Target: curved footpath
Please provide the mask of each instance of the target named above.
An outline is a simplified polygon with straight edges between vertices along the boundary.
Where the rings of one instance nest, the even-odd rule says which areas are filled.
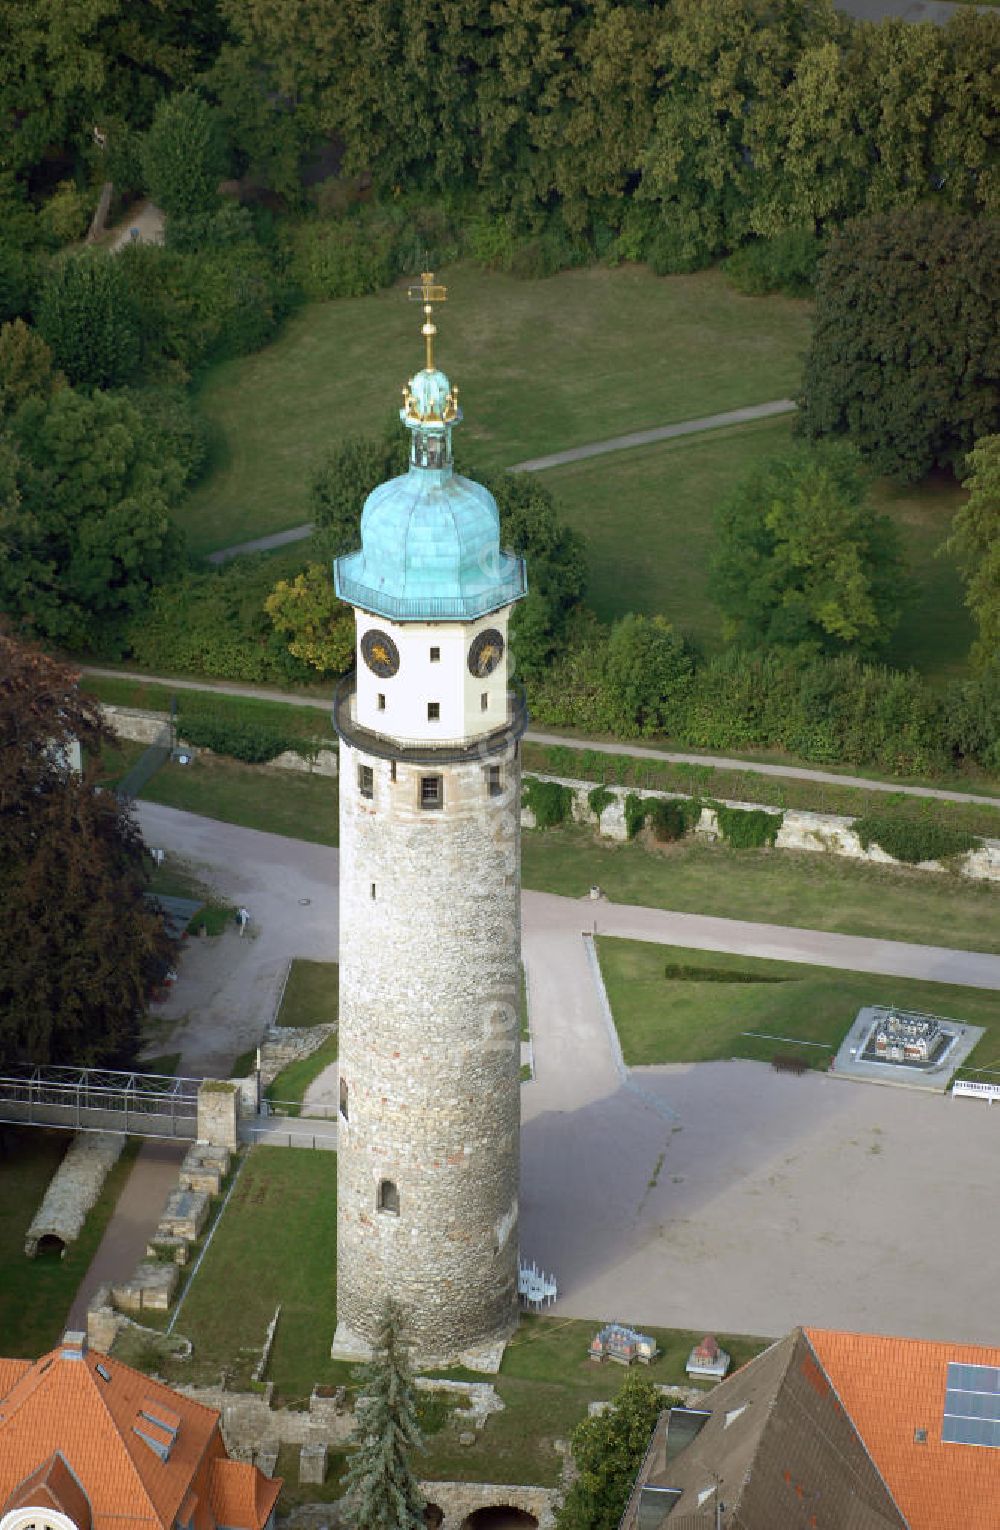
[[[612,742],[562,735],[529,729],[525,736],[527,741],[547,745],[564,745],[572,748],[667,762],[701,765],[771,776],[956,802],[968,802],[1000,807],[1000,796],[884,781],[866,777],[718,755],[663,750],[635,744],[631,741]],[[81,664],[81,674],[172,687],[177,690],[213,691],[222,694],[307,707],[326,712],[332,711],[332,701],[315,699],[236,682],[183,679]]]
[[[535,472],[570,464],[590,458],[672,439],[765,419],[795,412],[797,407],[793,400],[781,399],[743,407],[706,417],[696,418],[579,446],[515,464],[507,470],[513,473]],[[295,527],[251,539],[210,553],[207,558],[209,563],[219,564],[239,556],[276,549],[306,539],[314,531],[313,523],[304,523]]]

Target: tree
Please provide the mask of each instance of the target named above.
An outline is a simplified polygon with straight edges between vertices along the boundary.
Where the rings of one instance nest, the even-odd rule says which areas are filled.
[[[684,642],[665,618],[630,615],[623,618],[612,627],[604,657],[601,693],[606,716],[604,726],[619,738],[670,730],[671,716],[689,689],[694,667],[692,655]]]
[[[277,630],[287,635],[289,651],[323,674],[340,674],[350,667],[355,645],[355,625],[352,609],[335,597],[329,567],[312,562],[293,580],[280,580],[263,604]]]
[[[37,330],[50,347],[56,362],[75,386],[102,388],[115,387],[129,381],[139,361],[138,330],[124,269],[114,256],[90,251],[57,262],[51,268],[43,285],[37,312]]]
[[[147,993],[171,952],[161,918],[145,903],[146,869],[143,842],[128,809],[111,794],[96,789],[100,748],[111,741],[95,703],[77,692],[74,672],[0,632],[0,898],[4,911],[4,938],[0,945],[0,1066],[21,1063],[124,1064],[134,1059]],[[67,764],[76,743],[83,746],[88,762],[80,775]]]
[[[384,1306],[373,1362],[359,1371],[363,1384],[355,1405],[354,1450],[346,1469],[343,1517],[352,1530],[424,1530],[423,1510],[426,1505],[410,1463],[410,1455],[423,1447],[416,1414],[415,1393],[409,1366],[401,1310],[391,1299]]]
[[[866,499],[865,479],[854,451],[843,444],[832,443],[821,449],[802,446],[757,464],[716,513],[716,549],[712,565],[710,592],[723,613],[729,636],[750,647],[805,646],[832,653],[850,651],[869,655],[884,646],[898,618],[903,592],[902,562],[895,529],[887,517],[876,514]]]
[[[114,646],[128,617],[144,605],[152,589],[183,564],[183,539],[168,513],[183,484],[183,470],[128,399],[96,392],[90,397],[65,387],[48,399],[30,396],[13,417],[0,457],[0,605],[25,631],[71,647]]]
[[[579,1474],[557,1513],[557,1530],[617,1530],[657,1420],[666,1403],[649,1378],[636,1373],[628,1373],[612,1406],[604,1413],[584,1419],[574,1430],[571,1443],[574,1461]]]
[[[220,205],[218,186],[225,170],[225,156],[217,114],[203,97],[189,89],[164,99],[158,106],[141,150],[141,161],[147,189],[167,217],[167,235],[170,243],[198,244],[198,231],[208,224]]]
[[[36,331],[19,318],[0,326],[0,416],[13,414],[25,399],[32,396],[48,397],[59,387],[65,385],[65,377],[54,369],[51,349]]]
[[[1000,424],[1000,340],[995,319],[1000,301],[1000,220],[947,213],[939,207],[925,204],[846,224],[830,241],[818,271],[814,331],[804,373],[801,425],[808,437],[848,434],[873,468],[903,481],[916,481],[936,463],[951,465]]]
[[[978,639],[973,648],[973,659],[981,669],[1000,668],[1000,434],[980,439],[967,458],[965,484],[970,496],[954,518],[952,533],[946,545],[955,556],[966,579],[966,603],[978,626]]]
[[[380,436],[350,437],[331,450],[313,472],[309,490],[309,502],[323,553],[332,559],[355,550],[360,543],[360,520],[365,498],[382,482],[406,471],[406,446],[400,427],[390,424]]]

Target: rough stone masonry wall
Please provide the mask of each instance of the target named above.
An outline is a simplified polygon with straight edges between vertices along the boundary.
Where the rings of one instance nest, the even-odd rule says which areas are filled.
[[[721,799],[722,805],[748,811],[761,811],[773,815],[784,814],[775,844],[776,848],[829,853],[875,864],[901,864],[874,844],[864,848],[852,826],[854,820],[848,816],[819,814],[798,809],[781,809],[768,805]],[[572,791],[572,814],[574,821],[597,826],[602,836],[619,841],[627,840],[624,808],[625,798],[636,788],[607,786],[613,798],[597,818],[587,798],[597,783],[548,775],[536,775],[538,780],[558,782]],[[972,879],[1000,882],[1000,840],[983,838],[979,846],[957,860],[959,874]],[[705,806],[693,833],[712,839],[720,838],[717,812]],[[642,797],[686,800],[682,794],[665,791],[644,789],[636,793]],[[535,827],[535,815],[525,806],[521,812],[522,827]],[[944,869],[938,861],[919,862],[918,869],[940,871]]]
[[[147,744],[159,743],[164,727],[170,722],[169,714],[101,703],[101,711],[105,721],[117,737]],[[265,768],[293,770],[326,777],[336,777],[338,773],[338,750],[334,747],[319,749],[315,755],[307,758],[291,750],[282,752],[272,760],[265,762]],[[211,755],[213,751],[199,747],[197,752]],[[177,741],[183,745],[184,741],[182,734]]]
[[[121,1133],[79,1133],[73,1140],[53,1178],[26,1235],[25,1252],[30,1258],[36,1255],[39,1241],[46,1236],[56,1237],[65,1245],[74,1242],[81,1231],[87,1214],[96,1202],[108,1175],[123,1150],[125,1138]]]
[[[348,1091],[348,1119],[341,1124],[338,1158],[338,1346],[347,1334],[372,1340],[386,1293],[394,1294],[404,1308],[418,1360],[435,1364],[504,1340],[516,1325],[518,1140],[519,1126],[519,768],[515,752],[491,758],[504,772],[504,794],[491,799],[483,763],[436,767],[444,782],[444,808],[426,811],[419,806],[420,776],[431,771],[399,764],[393,782],[390,763],[343,746],[340,855],[340,1072]],[[385,1179],[399,1187],[399,1216],[377,1209],[378,1186]],[[357,785],[360,764],[374,771],[374,799],[362,798]]]

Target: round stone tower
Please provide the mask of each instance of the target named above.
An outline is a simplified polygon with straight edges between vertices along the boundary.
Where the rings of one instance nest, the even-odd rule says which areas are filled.
[[[334,717],[340,741],[340,1088],[336,1358],[368,1354],[386,1296],[401,1304],[417,1363],[494,1367],[517,1319],[519,1119],[520,851],[520,739],[528,717],[510,682],[507,627],[513,604],[527,592],[523,561],[500,551],[497,504],[483,487],[453,473],[450,433],[461,418],[456,391],[434,364],[430,298],[444,295],[424,276],[426,364],[405,389],[400,419],[411,433],[409,472],[375,489],[363,508],[360,551],[335,560],[336,593],[356,611],[357,670],[338,687]]]

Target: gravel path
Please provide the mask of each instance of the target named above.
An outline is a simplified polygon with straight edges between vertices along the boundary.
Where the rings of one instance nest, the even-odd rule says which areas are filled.
[[[620,754],[672,763],[687,763],[763,775],[951,801],[1000,806],[1000,796],[900,783],[791,765],[777,764],[726,756],[672,751],[637,745],[630,741],[603,741],[557,734],[528,728],[526,741],[549,745],[561,745],[608,754]],[[171,687],[177,690],[214,691],[221,694],[274,701],[330,712],[333,700],[304,696],[237,682],[162,676],[81,664],[80,673]]]
[[[992,1216],[999,1115],[977,1102],[854,1083],[818,1073],[796,1078],[744,1061],[633,1069],[623,1085],[581,932],[592,929],[636,938],[1000,987],[1000,957],[524,893],[522,925],[537,1076],[523,1090],[521,1244],[524,1255],[557,1273],[565,1315],[777,1336],[799,1322],[983,1343],[995,1336],[1000,1310],[994,1274],[1000,1254],[1000,1226]],[[282,963],[292,954],[332,960],[337,954],[337,851],[220,823],[157,805],[140,804],[139,818],[148,839],[196,866],[218,891],[253,910],[257,940],[191,945],[182,963],[176,995],[197,1018],[182,1030],[186,1071],[249,1046],[269,1016]]]

